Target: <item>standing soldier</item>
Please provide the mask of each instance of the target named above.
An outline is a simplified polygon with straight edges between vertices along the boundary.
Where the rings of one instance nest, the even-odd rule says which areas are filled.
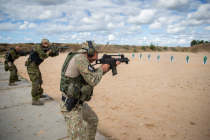
[[[17,70],[17,69],[14,63],[15,60],[19,58],[19,56],[24,56],[28,53],[21,52],[20,48],[21,47],[17,46],[14,48],[10,48],[8,52],[6,53],[5,57],[5,61],[4,63],[5,67],[5,71],[8,71],[9,69],[10,73],[9,84],[10,86],[14,86],[16,85],[15,82],[17,81],[21,81],[18,79]]]
[[[61,77],[60,89],[62,92],[62,96],[61,111],[64,116],[67,125],[69,137],[70,140],[95,140],[96,131],[97,131],[98,118],[96,114],[86,102],[91,100],[93,93],[93,89],[100,81],[102,77],[109,69],[110,65],[106,64],[102,64],[99,68],[95,69],[91,64],[93,62],[98,58],[98,54],[96,50],[95,46],[92,41],[88,41],[82,45],[83,49],[79,51],[74,53],[70,52],[67,57],[62,68]],[[120,62],[115,63],[119,64]]]
[[[30,79],[32,83],[32,88],[31,92],[32,98],[32,105],[42,105],[45,104],[38,99],[42,98],[45,98],[46,96],[47,95],[43,95],[43,90],[41,86],[43,82],[42,80],[42,76],[39,67],[39,65],[49,56],[53,57],[58,55],[58,52],[59,51],[50,49],[50,45],[51,45],[48,39],[42,39],[41,44],[42,45],[37,45],[30,54],[29,58],[28,59],[25,64],[26,68],[27,66],[27,71]]]

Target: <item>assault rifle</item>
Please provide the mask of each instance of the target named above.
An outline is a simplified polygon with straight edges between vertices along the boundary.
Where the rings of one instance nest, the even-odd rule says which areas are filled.
[[[71,48],[66,46],[62,47],[52,46],[51,47],[43,48],[44,51],[50,51],[48,50],[57,51],[63,51],[65,49],[69,49]]]
[[[50,46],[52,47],[44,48],[42,49],[46,52],[50,50],[51,50],[51,53],[48,55],[52,56],[56,56],[60,54],[58,53],[61,52],[65,49],[69,49],[71,47],[64,47]]]
[[[101,59],[97,59],[96,62],[95,66],[97,64],[109,64],[111,69],[112,69],[112,74],[113,76],[117,74],[116,63],[118,61],[122,63],[126,63],[127,64],[129,63],[129,59],[122,54],[123,55],[110,55],[104,54]]]
[[[31,53],[30,52],[30,51],[21,50],[17,51],[16,50],[15,48],[10,48],[10,51],[13,51],[11,50],[15,51],[16,54],[20,56],[25,56]],[[7,52],[5,55],[5,57],[6,61],[13,62],[14,62],[14,60],[11,54],[9,53],[11,52]]]

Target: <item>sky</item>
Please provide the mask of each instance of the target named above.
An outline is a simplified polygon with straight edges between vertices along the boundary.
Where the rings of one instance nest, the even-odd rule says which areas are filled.
[[[50,42],[65,43],[81,43],[87,40],[93,40],[98,44],[105,44],[109,42],[109,44],[134,45],[148,45],[152,44],[160,46],[190,46],[190,42],[193,40],[201,40],[210,41],[210,0],[0,0],[0,43],[40,43],[42,38],[48,38]]]

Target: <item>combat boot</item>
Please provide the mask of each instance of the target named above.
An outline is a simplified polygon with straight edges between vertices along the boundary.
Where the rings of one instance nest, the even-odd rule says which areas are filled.
[[[39,97],[42,98],[47,98],[48,96],[44,94],[43,94]]]
[[[44,105],[44,103],[42,101],[38,100],[32,100],[32,105]]]

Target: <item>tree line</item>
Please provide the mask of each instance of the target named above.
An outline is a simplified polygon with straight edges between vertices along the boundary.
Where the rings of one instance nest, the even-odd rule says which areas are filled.
[[[197,45],[200,44],[210,43],[209,41],[199,40],[192,40],[191,42],[191,46]]]

